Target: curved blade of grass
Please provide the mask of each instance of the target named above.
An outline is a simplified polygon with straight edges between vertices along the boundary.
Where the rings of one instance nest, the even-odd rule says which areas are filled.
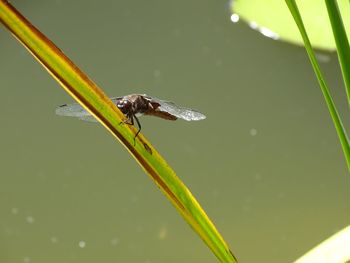
[[[342,72],[343,77],[349,105],[350,105],[350,49],[348,39],[338,6],[336,1],[332,0],[326,0],[325,2],[327,7],[328,15],[329,16],[335,41],[336,44],[338,57]]]
[[[61,85],[69,94],[73,97],[101,123],[108,130],[124,145],[136,160],[166,195],[184,218],[203,240],[221,262],[237,262],[226,243],[217,230],[186,186],[185,186],[166,162],[147,140],[140,134],[137,138],[135,147],[133,139],[137,129],[128,125],[119,125],[124,116],[95,83],[91,80],[70,61],[59,49],[8,3],[4,0],[0,0],[0,20],[13,34],[33,55]]]
[[[307,52],[322,92],[334,124],[339,138],[341,143],[347,164],[349,171],[350,169],[350,151],[349,140],[334,103],[319,66],[308,37],[304,26],[298,9],[296,4],[294,0],[285,0],[286,3],[298,27],[303,39],[305,46]]]

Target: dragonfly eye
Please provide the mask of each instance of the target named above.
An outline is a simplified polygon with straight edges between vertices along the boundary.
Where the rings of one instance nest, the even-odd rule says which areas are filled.
[[[117,107],[121,110],[123,114],[126,114],[130,112],[131,108],[132,105],[130,101],[126,100],[121,100],[117,105]]]

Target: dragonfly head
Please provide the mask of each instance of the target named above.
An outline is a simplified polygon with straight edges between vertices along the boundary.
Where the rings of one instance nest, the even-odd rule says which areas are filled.
[[[123,99],[121,100],[116,104],[118,108],[122,111],[123,114],[128,115],[128,112],[129,114],[131,110],[132,112],[132,103],[128,100]]]

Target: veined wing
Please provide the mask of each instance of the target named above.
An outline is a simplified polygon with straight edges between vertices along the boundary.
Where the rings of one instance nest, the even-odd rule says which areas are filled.
[[[144,97],[147,98],[147,99],[160,105],[157,109],[157,110],[161,111],[166,112],[178,118],[185,119],[183,120],[190,121],[194,121],[201,120],[206,118],[206,116],[198,111],[193,109],[180,106],[179,106],[172,102],[159,99],[147,96]]]
[[[55,113],[58,115],[63,116],[76,117],[80,118],[88,116],[91,116],[82,106],[77,103],[74,103],[70,104],[64,104],[56,108]]]
[[[81,120],[91,122],[97,122],[95,118],[88,112],[79,104],[77,103],[73,103],[71,104],[64,104],[56,108],[55,113],[58,115],[63,116],[76,117],[80,119]],[[121,97],[115,97],[110,99],[114,102],[115,105],[120,98]]]

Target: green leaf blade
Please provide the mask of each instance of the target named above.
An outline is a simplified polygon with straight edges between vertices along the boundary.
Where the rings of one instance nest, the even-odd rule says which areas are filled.
[[[336,44],[338,57],[342,72],[343,77],[349,105],[350,105],[350,48],[349,43],[346,32],[337,3],[333,0],[326,0],[325,2],[327,7],[328,15],[329,16],[335,41]]]
[[[322,73],[313,50],[309,39],[302,21],[302,19],[295,1],[293,0],[285,0],[286,3],[298,27],[303,39],[305,46],[307,52],[316,76],[329,111],[338,135],[344,154],[347,164],[349,171],[350,169],[350,149],[349,140],[337,110],[330,93],[325,81]]]

